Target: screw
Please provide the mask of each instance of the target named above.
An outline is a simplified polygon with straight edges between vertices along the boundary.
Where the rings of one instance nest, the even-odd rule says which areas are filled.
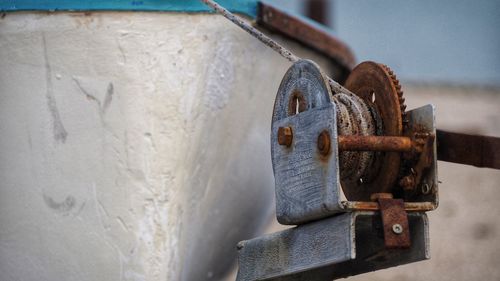
[[[399,224],[393,224],[392,227],[392,231],[396,234],[401,234],[403,231],[403,227]]]
[[[291,127],[279,127],[278,130],[278,142],[280,145],[287,146],[287,147],[291,146],[293,138],[293,134],[292,129]]]
[[[318,149],[320,153],[321,154],[325,156],[330,152],[330,150],[331,142],[329,133],[327,130],[323,130],[318,137],[317,144]]]

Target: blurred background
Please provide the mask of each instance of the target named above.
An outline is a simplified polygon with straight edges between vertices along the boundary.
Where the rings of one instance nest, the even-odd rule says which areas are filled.
[[[322,0],[302,1],[276,0],[271,1],[296,13],[313,18],[331,28],[337,36],[351,47],[358,62],[372,60],[389,65],[401,81],[409,110],[432,102],[437,108],[437,124],[440,129],[468,133],[500,136],[500,1],[444,0],[439,1],[421,0],[398,1],[394,0],[384,0],[376,1]],[[437,210],[429,213],[430,229],[431,259],[425,261],[349,278],[353,280],[500,280],[500,171],[439,162],[440,204]],[[267,231],[272,232],[285,228],[274,221]]]
[[[333,30],[338,37],[350,46],[359,61],[372,60],[381,61],[393,68],[404,81],[419,84],[439,84],[471,86],[500,86],[500,2],[492,0],[478,1],[466,0],[418,1],[414,0],[404,1],[389,0],[375,1],[322,0],[300,1],[274,0],[269,1],[296,13],[308,16],[324,24]]]

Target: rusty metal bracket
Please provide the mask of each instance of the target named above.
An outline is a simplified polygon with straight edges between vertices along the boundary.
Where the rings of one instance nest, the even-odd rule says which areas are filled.
[[[387,194],[390,195],[386,197],[380,196],[376,199],[380,207],[380,211],[383,225],[384,241],[385,247],[389,249],[400,248],[408,248],[411,246],[409,225],[408,220],[408,216],[404,207],[404,201],[401,199],[393,199],[391,194]]]
[[[330,57],[346,69],[350,71],[353,67],[355,63],[355,59],[353,54],[349,47],[343,42],[331,34],[326,28],[322,28],[321,25],[297,16],[292,15],[276,7],[264,2],[259,2],[257,21],[258,25],[280,33],[320,52]]]

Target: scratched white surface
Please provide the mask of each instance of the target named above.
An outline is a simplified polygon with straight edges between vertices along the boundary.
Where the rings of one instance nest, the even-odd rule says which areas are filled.
[[[234,263],[236,241],[256,237],[272,213],[274,195],[272,171],[270,162],[269,133],[273,102],[279,83],[290,64],[219,16],[154,13],[101,12],[86,15],[81,13],[13,13],[0,18],[0,280],[220,280],[224,271]],[[298,45],[288,44],[301,55],[319,61],[318,57],[303,51]]]

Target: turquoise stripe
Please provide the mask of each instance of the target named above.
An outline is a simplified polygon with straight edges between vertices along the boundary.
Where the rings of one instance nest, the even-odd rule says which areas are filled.
[[[59,11],[63,10],[80,11],[107,10],[124,11],[122,10],[141,11],[162,11],[185,12],[206,12],[213,11],[199,0],[107,0],[0,0],[0,11],[24,11],[28,10],[41,11]],[[257,12],[257,0],[219,0],[217,2],[233,12],[241,13],[249,16],[255,19]]]

